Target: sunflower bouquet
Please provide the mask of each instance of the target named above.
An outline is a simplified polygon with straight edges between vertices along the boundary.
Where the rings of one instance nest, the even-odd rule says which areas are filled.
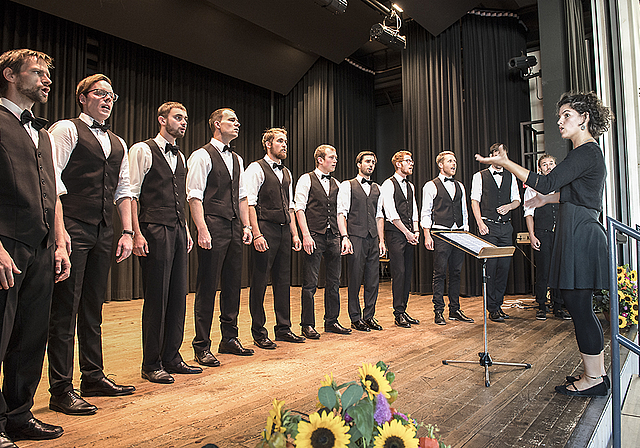
[[[618,320],[620,329],[624,329],[634,324],[638,325],[638,303],[637,274],[636,270],[631,270],[628,264],[617,267],[618,298],[619,304],[619,311]],[[610,299],[608,290],[602,290],[600,294],[594,294],[594,310],[606,313],[610,313]]]
[[[272,408],[267,419],[267,424],[257,448],[354,448],[448,448],[436,437],[437,427],[420,423],[390,406],[396,399],[399,392],[391,387],[396,375],[381,361],[374,365],[365,362],[358,370],[359,376],[358,380],[338,385],[332,374],[325,375],[318,392],[318,411],[307,416],[284,409],[284,402],[274,399]],[[418,427],[426,427],[427,437],[417,438],[416,434]]]

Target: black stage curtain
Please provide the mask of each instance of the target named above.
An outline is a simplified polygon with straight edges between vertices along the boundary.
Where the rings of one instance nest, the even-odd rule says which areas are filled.
[[[565,19],[567,44],[568,62],[568,70],[567,74],[568,78],[569,90],[587,92],[591,90],[591,82],[589,66],[589,61],[592,59],[588,52],[584,27],[584,17],[582,0],[565,0]]]
[[[290,153],[287,162],[295,179],[314,168],[313,151],[321,142],[336,146],[340,159],[335,178],[342,180],[355,175],[355,156],[359,150],[374,147],[373,75],[362,72],[346,63],[338,65],[321,59],[288,95],[284,96],[161,53],[8,1],[0,0],[0,13],[2,20],[1,52],[16,48],[31,48],[43,51],[54,58],[53,85],[48,103],[35,111],[52,122],[79,115],[79,110],[75,104],[75,88],[79,80],[96,72],[106,74],[112,80],[114,89],[120,96],[110,121],[113,130],[130,145],[155,136],[158,130],[156,112],[159,105],[166,101],[178,101],[186,106],[189,116],[189,126],[186,136],[179,144],[186,157],[211,139],[207,118],[216,108],[229,107],[235,110],[242,125],[240,135],[232,144],[244,160],[245,166],[264,155],[261,143],[262,132],[272,126],[284,126],[289,129]],[[106,296],[117,301],[142,297],[138,263],[133,256],[120,264],[112,263],[110,289]],[[190,256],[190,291],[195,290],[196,250]],[[249,284],[249,249],[245,248],[243,271],[243,287]],[[301,284],[301,265],[294,256],[293,284]],[[120,234],[121,223],[115,219],[116,236]],[[195,227],[191,225],[192,237],[196,238]]]
[[[375,147],[375,115],[373,75],[362,71],[345,62],[338,65],[321,58],[314,65],[287,96],[278,95],[275,100],[275,126],[283,126],[288,130],[289,154],[286,163],[296,181],[303,174],[316,168],[313,153],[319,144],[330,144],[336,148],[339,160],[333,177],[340,181],[354,177],[357,173],[355,158],[359,151]],[[300,254],[294,252],[292,259],[292,285],[302,285],[302,259]],[[319,286],[324,286],[323,273],[321,270]],[[346,269],[343,259],[343,286]]]
[[[519,139],[519,122],[529,120],[528,84],[508,73],[508,60],[526,49],[525,38],[515,18],[499,18],[468,15],[435,38],[415,22],[407,23],[407,48],[403,54],[403,108],[406,148],[414,154],[415,164],[413,179],[421,204],[422,185],[439,174],[434,158],[441,150],[455,151],[458,161],[458,179],[466,186],[471,233],[478,233],[471,209],[469,198],[473,173],[483,168],[473,159],[476,153],[486,154],[491,144],[499,141],[510,147],[510,156],[520,163]],[[413,291],[424,294],[432,294],[432,254],[421,245],[417,251],[415,274],[412,286]],[[513,260],[507,293],[524,293],[530,289],[529,265],[519,251]],[[482,294],[480,263],[468,255],[463,266],[461,293],[468,297]],[[514,233],[525,230],[521,207],[514,211]]]

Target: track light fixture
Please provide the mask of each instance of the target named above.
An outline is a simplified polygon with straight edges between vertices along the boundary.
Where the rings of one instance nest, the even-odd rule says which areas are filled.
[[[532,72],[532,68],[537,65],[537,60],[535,56],[531,55],[526,55],[522,54],[521,56],[512,58],[509,61],[509,68],[515,70],[520,70],[520,75],[523,80],[528,80],[536,77],[541,76],[541,71],[534,73]]]
[[[391,48],[404,50],[406,47],[406,38],[399,33],[402,23],[400,18],[395,10],[390,10],[390,15],[383,20],[383,23],[375,24],[372,27],[370,31],[370,39],[375,40],[386,45]],[[387,19],[392,23],[395,19],[395,24],[391,25],[387,25]]]
[[[320,6],[334,14],[339,14],[344,13],[346,9],[348,4],[347,0],[314,0],[316,4],[320,5]]]

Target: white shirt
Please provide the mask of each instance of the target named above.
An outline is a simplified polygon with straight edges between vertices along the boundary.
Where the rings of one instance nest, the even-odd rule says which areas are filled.
[[[61,173],[58,169],[56,156],[55,143],[51,135],[47,132],[50,140],[52,151],[52,157],[54,168],[57,195],[59,195],[64,186],[61,180]],[[21,115],[24,110],[14,103],[6,98],[2,97],[0,100],[0,104],[15,115],[20,121]],[[24,125],[23,126],[32,140],[37,149],[39,142],[39,131],[34,129],[31,122]]]
[[[203,200],[208,177],[213,165],[212,159],[207,150],[202,147],[192,153],[187,161],[188,169],[186,185],[188,201],[194,198]],[[231,152],[223,151],[225,144],[213,138],[209,141],[219,152],[227,168],[231,178],[233,181],[233,156]],[[239,200],[246,199],[247,195],[244,183],[244,165],[242,157],[237,154],[240,171],[239,182]]]
[[[131,192],[134,198],[139,198],[143,182],[146,175],[152,167],[153,158],[151,149],[147,143],[140,142],[129,148],[130,174]],[[185,162],[184,156],[181,151],[175,156],[172,151],[165,152],[166,146],[169,142],[159,134],[153,140],[158,146],[173,173],[175,173],[178,157],[182,159],[183,165]]]
[[[458,227],[455,222],[450,229],[443,226],[435,225],[432,222],[432,214],[433,202],[437,195],[437,188],[433,180],[426,182],[423,187],[421,221],[421,227],[426,229],[430,228],[448,230],[456,230],[461,229],[467,231],[469,230],[468,221],[468,213],[466,201],[466,194],[464,186],[461,182],[453,182],[445,181],[446,176],[440,173],[438,177],[451,198],[452,200],[455,196],[455,183],[458,183],[461,189],[462,197],[462,214],[463,222],[462,227]]]
[[[511,187],[510,202],[516,200],[520,201],[519,191],[516,177],[510,172],[503,170],[495,170],[492,165],[489,169],[491,175],[499,189],[501,185],[503,177],[507,175],[511,175]],[[481,171],[476,173],[473,175],[472,182],[471,199],[481,203],[482,193],[482,178]],[[502,176],[492,174],[495,172],[499,172],[504,171],[503,176]]]
[[[60,172],[64,171],[78,142],[78,131],[74,123],[69,120],[62,120],[53,124],[50,130],[55,142],[55,148],[57,156],[57,164]],[[124,149],[124,154],[120,167],[118,183],[114,195],[114,202],[118,202],[120,198],[131,197],[128,154],[127,146],[123,138],[117,137],[121,143]],[[88,129],[95,135],[101,147],[106,159],[111,155],[111,143],[107,132],[95,128]],[[85,113],[81,113],[78,118],[89,126],[93,124],[94,119]],[[63,190],[59,192],[60,195],[68,192],[63,184]]]
[[[394,194],[395,189],[391,178],[384,181],[380,189],[381,190],[382,204],[387,221],[392,222],[400,217],[396,209]],[[413,205],[412,222],[418,222],[418,212],[415,197],[415,187],[409,182],[404,182],[402,177],[398,173],[394,173],[393,177],[395,177],[400,186],[403,195],[407,198],[407,183],[411,184],[413,193],[412,198]],[[407,229],[411,231],[415,229]]]
[[[299,179],[296,185],[295,194],[295,210],[306,210],[311,183],[310,173],[304,173]],[[313,172],[317,177],[328,196],[330,192],[331,180],[326,178],[323,179],[324,173],[317,168]]]
[[[253,161],[247,168],[244,175],[246,187],[248,204],[250,206],[254,206],[257,204],[258,194],[265,179],[265,174],[258,161]],[[295,205],[293,197],[293,190],[292,186],[293,182],[292,176],[289,170],[284,166],[282,170],[273,168],[273,163],[281,164],[281,161],[272,160],[268,155],[264,155],[263,161],[264,159],[281,183],[282,183],[284,176],[283,171],[286,170],[289,172],[289,177],[291,181],[289,185],[289,193],[290,203],[289,208],[293,209]]]
[[[341,214],[347,218],[350,210],[351,202],[351,184],[350,180],[345,180],[340,184],[337,201],[337,215]],[[366,195],[370,195],[372,185],[367,182],[363,183],[362,182],[363,177],[359,174],[355,178],[362,187]],[[382,202],[383,202],[379,196],[377,204],[376,218],[381,218],[384,216],[382,210]]]

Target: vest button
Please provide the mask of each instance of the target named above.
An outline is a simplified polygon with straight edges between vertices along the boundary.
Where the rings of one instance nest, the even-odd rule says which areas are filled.
[[[42,156],[41,152],[38,152],[37,154],[38,158],[41,158]]]

